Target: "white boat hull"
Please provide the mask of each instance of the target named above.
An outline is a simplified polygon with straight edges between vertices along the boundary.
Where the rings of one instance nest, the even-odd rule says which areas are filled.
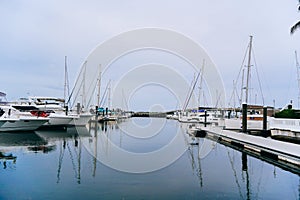
[[[91,119],[93,115],[91,114],[81,114],[79,115],[74,115],[72,120],[70,121],[69,125],[74,126],[85,126],[89,121]]]
[[[56,114],[51,114],[49,117],[49,122],[46,123],[42,126],[65,126],[69,125],[69,124],[73,119],[73,117],[72,116]]]
[[[277,118],[273,118],[271,122],[270,128],[271,130],[271,135],[272,137],[276,136],[292,138],[296,138],[300,139],[300,119],[293,119]]]
[[[294,132],[289,130],[277,129],[271,129],[271,135],[272,137],[279,136],[284,137],[295,138],[299,138],[300,140],[300,132]]]
[[[224,122],[224,128],[230,130],[241,130],[242,128],[242,120],[238,118],[233,118],[231,119],[225,119]],[[262,130],[263,128],[263,121],[259,120],[247,120],[247,130]],[[267,128],[268,130],[268,127]]]
[[[24,118],[26,119],[7,119],[5,123],[0,127],[0,131],[4,132],[11,131],[32,131],[37,129],[43,125],[43,124],[47,123],[49,119],[38,118],[34,119],[28,119]]]

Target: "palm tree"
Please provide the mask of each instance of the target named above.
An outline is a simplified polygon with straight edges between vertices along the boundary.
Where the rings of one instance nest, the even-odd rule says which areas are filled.
[[[290,33],[293,34],[296,30],[296,29],[300,28],[300,21],[299,21],[291,27]],[[300,5],[299,5],[298,6],[298,11],[300,11]],[[300,0],[298,0],[299,2],[299,4],[300,4]]]

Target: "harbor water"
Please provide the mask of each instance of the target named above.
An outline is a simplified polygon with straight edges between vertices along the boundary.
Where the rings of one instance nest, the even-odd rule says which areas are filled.
[[[192,138],[187,131],[190,124],[182,124],[177,121],[158,118],[133,118],[118,122],[109,122],[94,124],[90,124],[86,127],[72,128],[65,130],[44,130],[22,133],[0,133],[0,199],[147,199],[300,199],[300,179],[299,175],[283,169],[266,161],[251,156],[206,138]],[[108,155],[112,148],[118,147],[125,151],[143,155],[152,152],[158,151],[168,145],[175,137],[179,133],[186,150],[173,162],[156,170],[135,173],[117,169],[104,162],[103,157]],[[164,125],[153,134],[142,132],[140,127],[146,127],[150,124],[160,123]],[[162,154],[159,160],[167,160],[170,155]],[[207,152],[203,153],[203,146],[209,147]],[[142,169],[145,163],[134,163],[139,165]],[[125,162],[120,158],[119,163]]]

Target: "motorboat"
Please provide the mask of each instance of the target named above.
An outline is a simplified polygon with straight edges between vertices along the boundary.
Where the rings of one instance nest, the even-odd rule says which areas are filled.
[[[53,97],[30,97],[25,101],[18,101],[14,104],[12,106],[25,114],[30,115],[40,116],[49,118],[49,121],[42,126],[45,127],[49,127],[70,126],[74,126],[76,125],[81,126],[86,125],[93,115],[89,113],[82,113],[78,114],[71,111],[67,111],[64,105],[64,99]]]
[[[49,121],[49,118],[31,116],[21,115],[23,114],[16,109],[10,106],[0,106],[0,109],[2,114],[0,117],[0,131],[30,131],[38,129],[38,128]]]

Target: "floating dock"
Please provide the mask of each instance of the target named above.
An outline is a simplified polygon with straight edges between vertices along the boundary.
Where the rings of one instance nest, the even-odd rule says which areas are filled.
[[[238,132],[227,130],[223,130],[222,127],[202,127],[200,131],[204,131],[208,134],[205,136],[225,145],[229,146],[251,155],[275,164],[280,167],[287,169],[296,173],[300,175],[300,145],[296,144],[274,140],[274,139],[255,136],[250,135],[242,132]]]

